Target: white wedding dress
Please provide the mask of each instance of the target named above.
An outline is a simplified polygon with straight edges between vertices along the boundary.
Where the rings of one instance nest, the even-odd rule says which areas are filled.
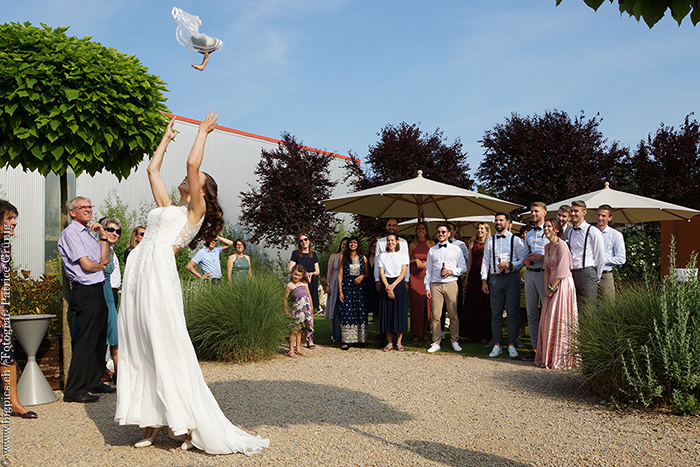
[[[124,276],[121,303],[118,319],[119,345],[116,420],[120,425],[133,424],[142,427],[169,426],[175,435],[191,434],[193,446],[212,454],[226,454],[240,452],[250,456],[269,446],[269,440],[248,434],[230,423],[219,407],[204,379],[186,327],[181,286],[176,267],[173,246],[185,247],[198,232],[203,221],[194,226],[187,222],[186,207],[169,206],[154,209],[149,213],[146,233],[140,244],[130,253]]]

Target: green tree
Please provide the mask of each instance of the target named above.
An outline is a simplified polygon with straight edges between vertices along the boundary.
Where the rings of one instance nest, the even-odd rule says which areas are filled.
[[[639,21],[642,17],[650,29],[664,16],[667,10],[670,10],[672,17],[677,21],[679,26],[684,18],[690,13],[690,19],[695,26],[700,20],[700,2],[697,0],[617,0],[620,13],[625,13]],[[597,11],[605,0],[583,0],[588,6]],[[556,0],[557,7],[564,0]],[[609,0],[611,4],[614,0]]]
[[[159,139],[165,120],[161,112],[166,111],[163,81],[157,76],[151,75],[135,56],[121,53],[91,41],[89,36],[80,39],[66,35],[67,27],[52,28],[43,24],[39,29],[28,23],[0,24],[0,164],[46,174],[53,172],[61,177],[61,202],[64,226],[68,220],[65,204],[67,196],[67,171],[72,171],[77,176],[84,172],[92,175],[105,170],[120,178],[125,178],[147,153],[151,153]],[[70,363],[70,350],[67,305],[65,301],[63,331],[65,373]],[[67,297],[67,281],[64,277],[64,293]]]

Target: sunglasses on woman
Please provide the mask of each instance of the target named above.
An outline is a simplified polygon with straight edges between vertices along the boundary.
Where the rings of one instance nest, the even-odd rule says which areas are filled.
[[[117,233],[117,235],[121,235],[122,231],[123,230],[119,229],[109,226],[111,227],[106,227],[104,230],[110,233]]]

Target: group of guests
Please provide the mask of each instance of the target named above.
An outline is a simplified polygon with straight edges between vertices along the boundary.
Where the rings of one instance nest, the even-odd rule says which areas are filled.
[[[186,269],[194,276],[198,278],[218,281],[222,279],[222,272],[220,258],[221,253],[228,248],[233,246],[235,252],[227,257],[227,275],[229,283],[233,282],[237,278],[252,278],[251,256],[245,255],[246,243],[241,237],[233,241],[217,235],[216,237],[195,253],[193,257],[186,266]]]
[[[437,224],[434,241],[425,222],[416,224],[414,240],[409,244],[397,235],[398,223],[396,219],[388,219],[385,226],[387,236],[371,241],[364,255],[359,250],[359,238],[344,238],[328,262],[326,317],[332,320],[332,340],[341,344],[342,350],[366,342],[368,315],[373,315],[377,333],[387,339],[383,351],[403,350],[402,335],[409,330],[408,315],[413,343],[430,342],[428,353],[439,352],[444,337],[445,317],[449,317],[450,344],[455,351],[461,351],[460,340],[485,343],[491,358],[502,354],[502,335],[504,310],[507,318],[508,355],[512,358],[520,357],[517,348],[521,347],[520,298],[524,288],[526,315],[533,349],[521,358],[547,368],[562,369],[574,367],[579,359],[573,352],[573,332],[577,328],[579,308],[592,306],[599,300],[614,300],[613,268],[626,262],[623,234],[611,227],[613,208],[608,205],[598,206],[596,226],[586,223],[587,205],[582,201],[574,201],[571,206],[562,206],[555,217],[547,218],[546,204],[537,201],[530,206],[532,221],[522,229],[522,238],[511,232],[513,223],[509,213],[497,213],[494,217],[495,236],[488,223],[477,223],[475,236],[465,243],[455,237],[457,229],[453,222]],[[318,275],[318,264],[317,259],[311,277]]]

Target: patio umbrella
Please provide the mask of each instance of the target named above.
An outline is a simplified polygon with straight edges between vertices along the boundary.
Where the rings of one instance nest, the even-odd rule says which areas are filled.
[[[604,189],[574,197],[548,205],[547,209],[549,213],[556,213],[561,205],[569,205],[576,200],[581,200],[585,202],[588,208],[585,219],[588,223],[596,224],[597,209],[600,205],[607,204],[613,208],[613,223],[635,223],[672,220],[688,220],[693,217],[700,214],[700,211],[649,198],[615,190],[609,188],[609,182],[605,182]],[[522,219],[529,220],[531,214],[527,213]]]
[[[469,215],[492,215],[500,211],[508,212],[522,206],[475,192],[423,178],[421,170],[416,178],[380,186],[323,201],[327,211],[350,213],[380,218],[385,217],[451,218]]]
[[[471,216],[448,219],[438,219],[432,218],[424,219],[423,222],[427,223],[430,231],[434,233],[438,224],[446,221],[453,222],[458,227],[458,236],[465,237],[473,237],[476,233],[476,228],[479,223],[485,223],[490,225],[492,235],[495,231],[494,222],[494,215],[488,216]],[[418,218],[399,223],[399,227],[397,233],[404,235],[413,235],[415,230],[415,226],[418,222]],[[519,233],[521,227],[525,225],[525,223],[513,221],[513,233]]]

